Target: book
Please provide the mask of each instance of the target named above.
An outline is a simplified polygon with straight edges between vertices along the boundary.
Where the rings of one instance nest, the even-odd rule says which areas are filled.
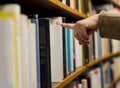
[[[63,76],[63,39],[62,41],[63,38],[62,27],[57,25],[56,24],[57,21],[62,22],[62,17],[51,17],[50,20],[50,49],[51,61],[50,59],[51,63],[51,81],[54,82],[61,82],[64,77]]]
[[[91,81],[91,88],[97,88],[95,87],[99,88],[103,88],[100,86],[102,85],[101,82],[101,71],[99,67],[97,68],[96,68],[90,71],[89,73]]]
[[[36,40],[36,64],[37,74],[36,72],[37,76],[37,88],[41,88],[40,85],[41,87],[40,76],[40,58],[39,45],[39,31],[38,24],[39,26],[38,20],[38,16],[37,18],[32,16],[31,18],[31,22],[34,23],[35,23],[35,31],[36,37],[35,35],[36,39],[35,42]],[[35,16],[35,15],[34,14],[34,16]]]
[[[29,54],[30,56],[29,49],[29,30],[28,21],[28,17],[26,15],[22,14],[21,17],[21,36],[22,34],[21,38],[21,42],[22,44],[21,45],[22,49],[21,47],[22,54],[21,58],[22,57],[21,61],[22,63],[21,67],[22,69],[21,75],[22,73],[21,82],[21,88],[29,88],[30,86],[30,74],[29,76],[30,68],[29,58],[30,60],[29,56],[30,58]]]
[[[83,66],[89,63],[89,49],[88,45],[83,45],[83,49],[82,47],[83,53]]]
[[[50,25],[50,20],[46,18],[40,19],[39,17],[39,39],[40,45],[39,43],[40,51],[40,66],[41,72],[40,70],[41,80],[42,80],[41,83],[41,88],[51,88],[51,67],[50,62],[51,64],[50,59],[51,61],[50,50],[50,27],[49,23]]]
[[[113,74],[113,80],[117,79],[119,77],[120,71],[120,65],[119,67],[120,61],[120,57],[117,57],[113,59],[113,64],[110,66],[112,66]],[[120,41],[112,39],[112,48],[113,46],[112,51],[115,52],[119,51],[120,47]],[[119,82],[115,84],[117,88],[119,88],[120,84],[120,82]]]
[[[104,43],[102,46],[102,40],[99,35],[97,30],[95,33],[94,31],[94,47],[95,55],[95,59],[99,59],[98,58],[103,56],[104,53],[103,52],[104,48],[103,50]]]
[[[60,0],[62,3],[66,5],[66,0]]]
[[[16,84],[15,82],[16,88],[19,88],[17,87],[21,86],[21,82],[20,77],[21,79],[21,74],[19,72],[21,71],[20,66],[21,68],[21,63],[19,63],[21,58],[21,50],[20,52],[21,44],[20,40],[21,42],[20,37],[20,16],[21,10],[20,5],[16,4],[3,4],[5,5],[0,5],[0,11],[3,12],[9,12],[15,14],[14,17],[15,15],[15,20],[16,26],[15,24],[16,28],[16,37],[15,37],[17,42],[16,43],[16,47],[15,45],[16,49],[16,58],[14,60],[16,64],[14,67],[14,69],[17,69],[15,71],[16,75],[15,73],[16,79]]]
[[[29,20],[28,18],[28,24],[29,30],[28,28],[29,38],[29,65],[30,71],[29,69],[29,74],[30,78],[29,76],[30,80],[30,87],[35,88],[37,88],[37,75],[36,71],[37,73],[36,64],[37,66],[36,61],[36,43],[35,39],[36,41],[35,34],[35,23],[32,23],[30,18]]]
[[[104,87],[108,87],[111,83],[112,81],[112,77],[110,63],[108,62],[104,63],[103,63],[102,67],[103,79],[103,85]]]
[[[83,79],[81,80],[82,88],[88,88],[87,81],[86,79]]]
[[[78,88],[82,88],[82,84],[79,83],[78,86]]]
[[[0,73],[1,80],[0,78],[0,84],[2,88],[18,88],[18,71],[15,66],[17,66],[16,60],[14,59],[17,59],[17,47],[16,47],[17,45],[16,34],[17,36],[16,31],[17,31],[16,28],[16,20],[15,15],[14,13],[0,12],[0,32],[1,30],[0,34],[1,32],[0,37],[0,42],[1,40],[0,47],[1,48],[0,51],[1,52],[0,59],[1,59],[0,66],[1,75]]]
[[[83,65],[83,54],[82,56],[83,52],[82,48],[83,46],[79,44],[78,40],[75,38],[74,37],[75,43],[75,58],[76,66],[75,64],[76,69],[82,67]]]
[[[62,31],[63,35],[62,33],[63,37],[62,41],[63,39],[62,43],[63,41],[63,75],[65,79],[67,76],[67,60],[66,47],[66,31],[65,33],[66,28],[62,27]],[[66,20],[65,17],[62,17],[62,21],[63,23],[67,21]]]
[[[73,67],[74,69],[73,65],[74,67],[73,62],[73,38],[72,34],[73,36],[72,32],[73,33],[71,29],[69,28],[67,28],[66,31],[66,47],[67,61],[67,67],[68,71],[67,69],[68,73],[67,72],[68,76],[70,74],[73,72]]]

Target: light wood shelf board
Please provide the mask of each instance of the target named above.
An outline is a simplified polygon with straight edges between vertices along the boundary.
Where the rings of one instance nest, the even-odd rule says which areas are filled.
[[[70,14],[76,14],[74,15],[84,18],[88,17],[86,16],[88,15],[78,12],[77,10],[73,9],[66,5],[57,0],[49,0],[49,1],[57,6],[62,9],[67,11],[68,12],[72,13]]]
[[[114,85],[119,81],[120,81],[120,76],[112,82],[109,87],[106,88],[113,88]]]
[[[110,59],[114,57],[116,57],[120,55],[120,52],[115,52],[117,53],[112,53],[100,58],[99,58],[96,60],[92,62],[91,62],[88,64],[75,71],[75,72],[66,77],[63,81],[54,86],[53,88],[62,88],[68,84],[74,79],[81,74],[93,66],[98,64],[102,62]]]

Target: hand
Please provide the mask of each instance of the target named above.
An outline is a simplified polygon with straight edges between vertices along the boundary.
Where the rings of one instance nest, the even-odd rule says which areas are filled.
[[[85,44],[83,45],[88,44],[89,44],[89,35],[91,35],[97,28],[98,21],[99,15],[100,14],[96,14],[96,15],[91,16],[85,19],[78,21],[74,24],[68,23],[63,23],[57,22],[57,24],[63,27],[64,27],[68,28],[73,29],[73,33],[75,37],[79,42],[79,44]]]

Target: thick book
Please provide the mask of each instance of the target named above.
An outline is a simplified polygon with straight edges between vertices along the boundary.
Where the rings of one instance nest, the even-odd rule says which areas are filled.
[[[111,81],[112,77],[110,63],[109,62],[105,62],[102,66],[102,70],[103,78],[103,85],[105,88],[109,86],[111,84],[112,80]]]
[[[95,59],[99,59],[97,58],[102,57],[103,53],[102,51],[106,48],[103,48],[102,45],[102,40],[99,35],[97,30],[94,34],[94,47],[95,51],[94,49],[95,53]]]
[[[54,82],[61,82],[62,81],[64,77],[63,76],[63,32],[62,34],[63,30],[62,32],[62,27],[58,25],[56,25],[56,23],[57,21],[62,22],[62,17],[51,17],[50,20],[50,54],[51,60],[50,58],[51,62],[51,81]]]
[[[113,76],[112,79],[113,77],[112,81],[113,80],[117,79],[120,75],[120,57],[114,57],[116,58],[112,59],[113,60],[113,64],[111,64],[112,70],[111,68],[112,72],[111,70]],[[112,39],[112,52],[116,52],[120,50],[120,41]],[[116,83],[116,88],[119,88],[120,86],[120,82]]]
[[[16,47],[15,45],[16,49],[16,60],[15,58],[16,65],[14,67],[15,70],[16,68],[15,73],[17,73],[13,75],[16,75],[15,83],[16,82],[15,84],[16,88],[19,88],[17,87],[21,86],[21,82],[20,77],[21,79],[21,73],[18,73],[22,70],[20,69],[21,63],[18,62],[21,60],[21,51],[20,50],[21,46],[20,37],[22,36],[19,35],[20,31],[20,17],[21,9],[20,5],[16,4],[3,4],[5,5],[0,5],[0,11],[3,12],[9,12],[14,14],[15,15],[14,19],[15,17],[16,29],[16,37],[15,37],[17,42],[16,43]]]
[[[62,27],[62,31],[63,35],[62,33],[63,37],[62,41],[63,39],[62,43],[63,41],[63,77],[66,78],[67,76],[67,60],[66,47],[66,31],[65,33],[66,28]],[[65,23],[66,22],[65,17],[62,17],[62,22]]]
[[[89,49],[88,45],[83,45],[83,65],[85,65],[89,63]]]
[[[75,68],[77,69],[83,66],[83,49],[82,51],[83,46],[79,44],[79,41],[75,38],[74,37],[75,45]]]
[[[40,77],[41,79],[40,74],[40,57],[39,44],[39,29],[38,25],[39,25],[38,20],[39,19],[33,16],[32,18],[31,16],[31,22],[34,23],[35,23],[35,29],[36,27],[35,32],[36,37],[35,35],[36,38],[35,43],[36,41],[36,62],[37,76],[37,88],[42,88],[40,87],[41,85],[40,80],[41,82]]]
[[[66,0],[66,6],[67,4],[70,8],[70,0]]]
[[[30,49],[29,51],[30,46],[29,41],[29,39],[30,41],[29,36],[30,38],[29,33],[28,18],[26,15],[22,14],[21,17],[21,45],[22,57],[21,55],[22,58],[20,62],[21,62],[21,69],[22,69],[20,73],[21,73],[22,77],[20,78],[21,82],[21,87],[19,88],[29,88],[30,86],[30,77],[31,79],[30,75],[30,71],[31,67],[30,69],[31,62],[30,64],[29,62],[31,58],[30,57],[30,52],[29,54]]]
[[[87,79],[83,79],[81,80],[82,86],[82,88],[88,88]]]
[[[35,23],[31,23],[31,19],[28,19],[28,24],[29,30],[28,28],[29,32],[28,30],[29,36],[29,42],[28,40],[29,44],[29,67],[30,71],[29,69],[29,74],[30,78],[29,76],[30,80],[30,87],[35,88],[37,88],[37,79],[36,70],[37,72],[36,65],[36,48],[35,35]]]
[[[91,88],[102,88],[102,84],[101,81],[102,83],[101,78],[101,72],[100,68],[96,68],[91,71],[89,73],[91,81]]]
[[[50,62],[51,64],[50,59],[51,59],[50,56],[50,25],[49,27],[50,22],[49,19],[45,18],[46,19],[39,19],[39,46],[40,50],[39,48],[40,52],[40,66],[41,72],[40,70],[41,78],[42,81],[41,82],[41,88],[51,88],[51,67]]]
[[[1,40],[0,47],[0,72],[1,72],[0,77],[1,77],[0,80],[0,84],[1,88],[14,88],[18,87],[16,80],[17,81],[18,81],[16,76],[19,76],[17,75],[17,71],[15,67],[16,66],[17,66],[16,60],[14,59],[17,59],[16,52],[17,54],[17,49],[16,44],[17,46],[16,33],[16,27],[15,18],[15,14],[11,13],[0,12],[0,42]]]
[[[66,74],[71,74],[72,71],[73,73],[73,67],[74,69],[73,65],[74,67],[73,62],[73,41],[72,30],[68,28],[66,30],[66,48],[67,62],[67,71],[68,73]]]

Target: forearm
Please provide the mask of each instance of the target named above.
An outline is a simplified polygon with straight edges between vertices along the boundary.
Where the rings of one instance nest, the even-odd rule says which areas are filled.
[[[120,8],[120,4],[116,1],[114,0],[110,0],[112,4],[116,7]]]
[[[120,14],[116,13],[114,13],[106,12],[102,11],[99,16],[98,25],[99,30],[101,38],[102,37],[116,39],[120,40]]]

